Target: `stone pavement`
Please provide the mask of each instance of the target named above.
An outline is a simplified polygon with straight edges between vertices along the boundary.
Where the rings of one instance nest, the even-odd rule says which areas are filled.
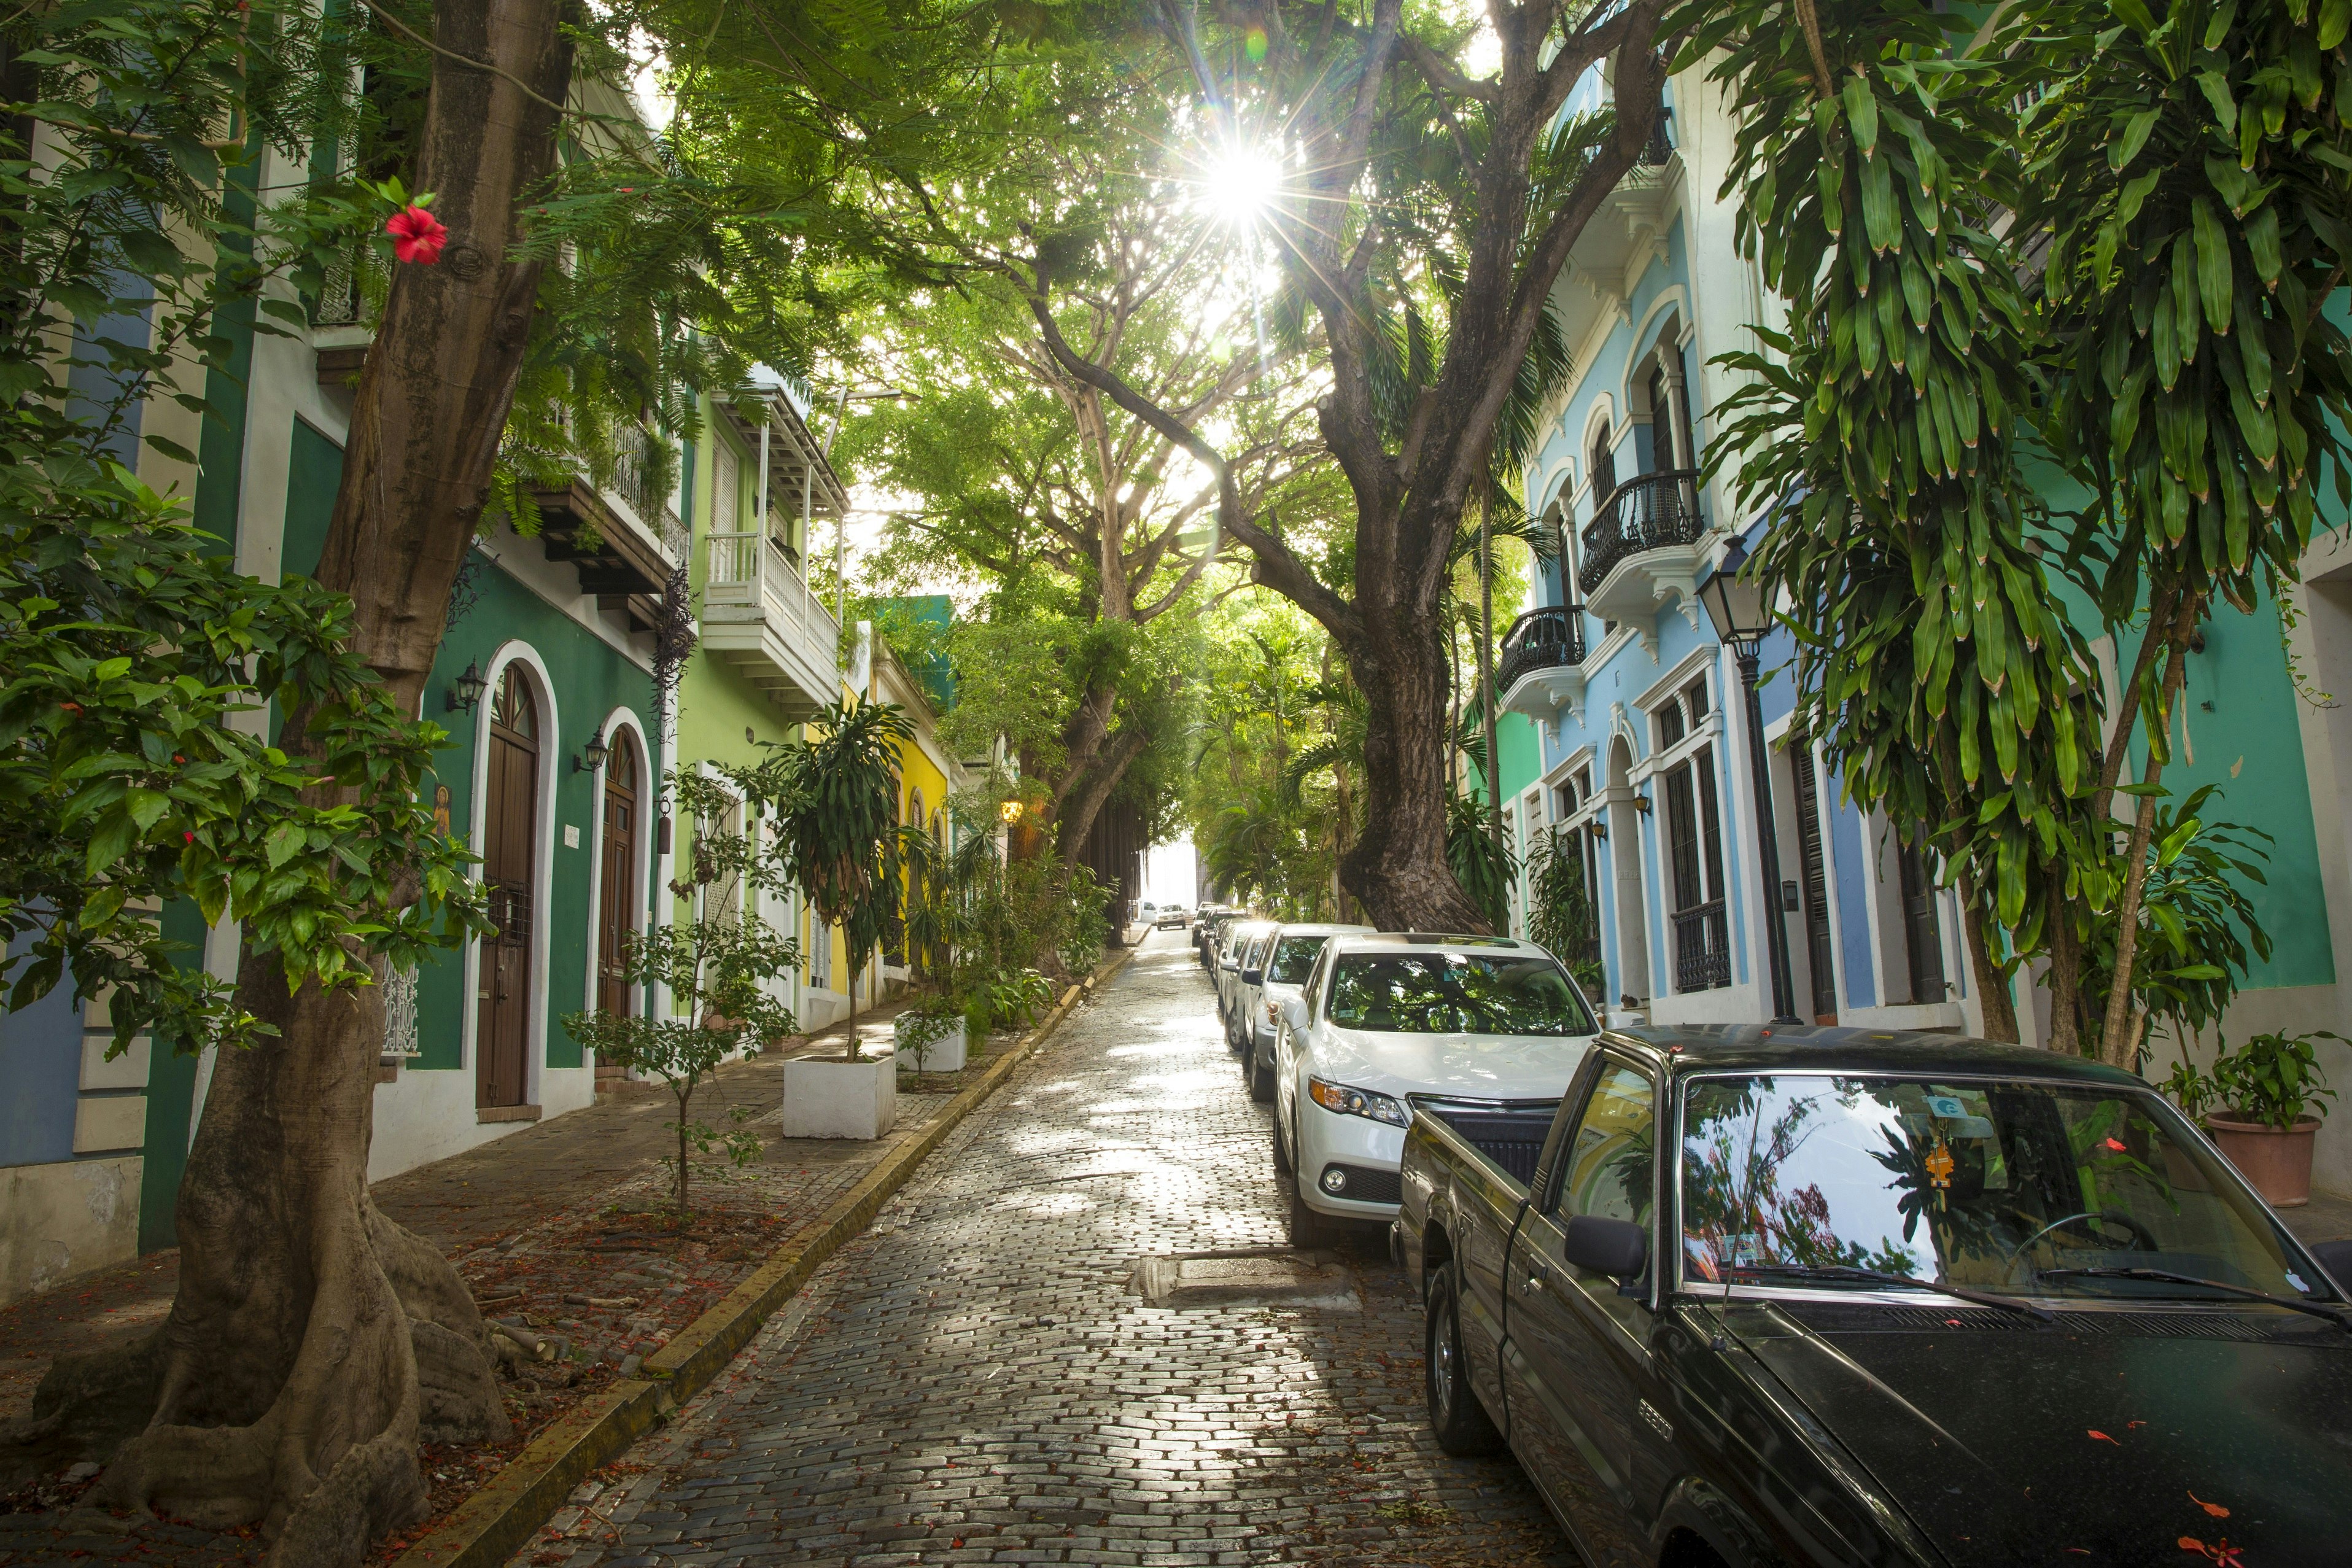
[[[1269,1167],[1265,1113],[1247,1100],[1181,934],[1163,934],[934,1154],[929,1165],[675,1424],[584,1485],[516,1565],[954,1563],[958,1563],[1550,1564],[1576,1560],[1512,1462],[1453,1460],[1437,1452],[1423,1420],[1418,1305],[1374,1242],[1343,1258],[1356,1297],[1342,1310],[1261,1305],[1153,1307],[1128,1289],[1130,1268],[1145,1254],[1281,1247],[1284,1201]]]
[[[724,1128],[739,1105],[763,1142],[760,1160],[740,1170],[719,1159],[691,1161],[693,1226],[679,1233],[665,1215],[672,1176],[657,1161],[675,1152],[675,1100],[658,1085],[627,1085],[616,1100],[541,1123],[472,1152],[375,1184],[372,1195],[383,1211],[443,1247],[488,1316],[562,1348],[556,1364],[507,1367],[503,1387],[518,1435],[509,1445],[425,1452],[435,1516],[446,1514],[540,1428],[666,1342],[929,1121],[988,1057],[977,1052],[964,1074],[901,1077],[898,1124],[887,1138],[868,1143],[773,1137],[784,1054],[842,1048],[838,1028],[814,1044],[793,1041],[778,1053],[727,1065],[696,1096],[693,1115]],[[145,1333],[166,1313],[176,1280],[176,1254],[165,1252],[85,1278],[0,1312],[0,1421],[26,1414],[40,1374],[58,1352],[121,1342]],[[0,1501],[0,1564],[58,1562],[70,1554],[208,1568],[260,1561],[262,1544],[247,1534],[214,1534],[164,1523],[66,1512],[89,1479],[47,1477]],[[868,1051],[888,1037],[890,1008],[860,1021]]]

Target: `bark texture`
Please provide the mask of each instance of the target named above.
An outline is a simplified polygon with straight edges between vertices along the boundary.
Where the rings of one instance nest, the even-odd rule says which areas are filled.
[[[376,1061],[384,1032],[382,990],[288,993],[280,970],[265,955],[247,960],[237,1001],[279,1031],[269,1043],[219,1058],[177,1202],[182,1284],[165,1325],[137,1352],[103,1366],[62,1360],[44,1383],[36,1418],[98,1450],[117,1438],[96,1497],[217,1528],[259,1523],[281,1568],[357,1564],[373,1541],[421,1516],[426,1502],[415,1457],[419,1441],[478,1442],[509,1435],[478,1313],[457,1272],[434,1247],[373,1210],[366,1180]],[[557,0],[443,0],[436,5],[432,86],[415,176],[450,235],[438,266],[399,265],[356,395],[342,479],[319,577],[355,600],[354,646],[408,711],[417,710],[440,643],[450,590],[481,515],[530,329],[540,268],[509,260],[520,202],[551,173],[572,64]],[[304,750],[302,713],[286,722],[286,749]]]

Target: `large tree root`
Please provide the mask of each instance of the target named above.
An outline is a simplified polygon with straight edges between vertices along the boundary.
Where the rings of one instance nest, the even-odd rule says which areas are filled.
[[[273,1541],[271,1563],[291,1568],[356,1566],[372,1542],[422,1517],[427,1505],[416,1458],[419,1442],[477,1443],[510,1437],[479,1314],[456,1269],[427,1243],[375,1212],[365,1190],[368,1115],[382,1005],[376,993],[322,996],[310,987],[289,1001],[278,984],[279,1038],[220,1062],[181,1194],[182,1284],[168,1321],[135,1351],[60,1358],[42,1383],[32,1420],[0,1436],[0,1455],[109,1458],[90,1500],[161,1513],[214,1529],[257,1523]]]

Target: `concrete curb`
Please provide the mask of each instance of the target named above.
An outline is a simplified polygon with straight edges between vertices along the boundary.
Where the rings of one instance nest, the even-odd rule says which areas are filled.
[[[946,1137],[1061,1026],[1080,999],[1111,979],[1134,955],[1129,948],[1108,960],[1084,983],[1072,986],[1040,1023],[982,1069],[979,1079],[958,1093],[921,1133],[889,1153],[848,1193],[779,1247],[767,1262],[643,1363],[644,1379],[621,1381],[577,1406],[538,1436],[490,1481],[467,1499],[439,1529],[403,1552],[392,1568],[499,1568],[533,1536],[587,1474],[621,1452],[704,1387],[842,1245],[857,1236]]]

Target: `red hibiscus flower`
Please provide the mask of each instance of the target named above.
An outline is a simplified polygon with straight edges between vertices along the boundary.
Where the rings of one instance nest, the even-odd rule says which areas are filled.
[[[395,256],[400,262],[431,265],[437,261],[447,237],[446,227],[424,208],[412,205],[386,222],[385,230],[394,237]]]

